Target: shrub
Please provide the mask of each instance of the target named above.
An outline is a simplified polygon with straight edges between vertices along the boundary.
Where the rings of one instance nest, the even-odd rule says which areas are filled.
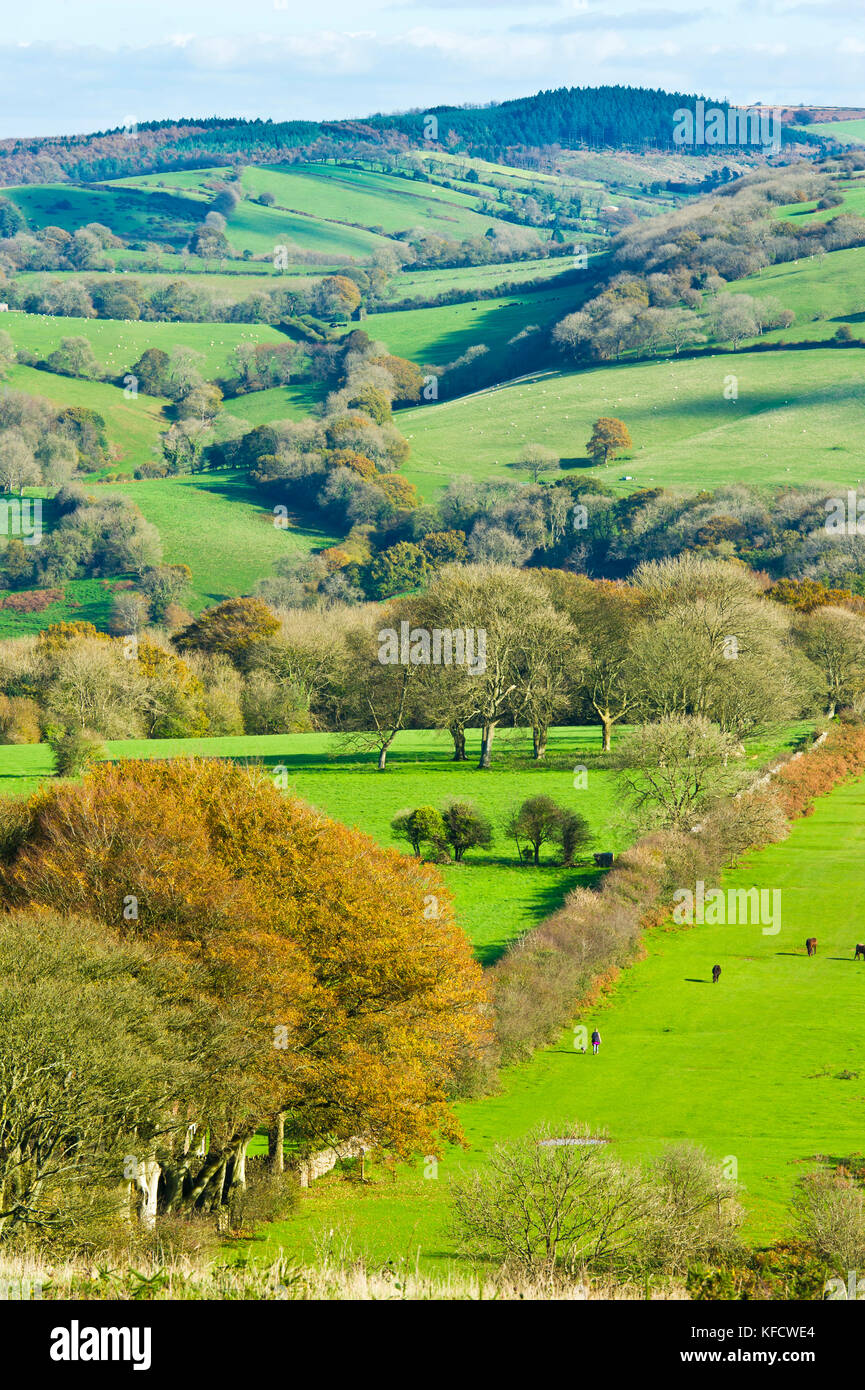
[[[97,738],[88,731],[77,729],[61,729],[51,728],[46,733],[46,740],[52,751],[55,761],[55,775],[59,777],[76,777],[89,769],[92,764],[98,761],[104,751],[103,746]]]
[[[429,805],[410,810],[401,811],[391,820],[391,828],[397,837],[409,841],[416,856],[420,859],[423,845],[428,844],[435,852],[446,843],[446,829],[442,815],[435,807]]]
[[[861,1270],[865,1265],[865,1192],[845,1167],[831,1171],[819,1170],[802,1178],[798,1185],[793,1204],[793,1215],[796,1232],[811,1249],[840,1276],[845,1277],[850,1270]]]
[[[492,828],[486,816],[470,801],[453,800],[442,811],[445,842],[452,847],[455,862],[462,862],[466,850],[474,847],[489,848],[492,842]]]
[[[830,1270],[815,1252],[801,1241],[781,1241],[772,1246],[750,1251],[739,1259],[724,1266],[709,1266],[697,1261],[687,1272],[686,1287],[690,1298],[697,1301],[744,1300],[822,1300]]]
[[[41,739],[41,716],[38,704],[29,698],[0,696],[0,744],[38,744]]]

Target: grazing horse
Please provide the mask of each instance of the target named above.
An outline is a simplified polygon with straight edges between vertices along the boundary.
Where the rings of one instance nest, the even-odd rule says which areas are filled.
[[[865,960],[865,944],[860,943],[856,945],[854,959],[861,959]]]
[[[817,938],[811,937],[806,939],[806,949],[809,957],[817,955]]]
[[[717,983],[719,979],[721,973],[721,969],[720,965],[714,965],[712,972],[712,977],[713,983]]]

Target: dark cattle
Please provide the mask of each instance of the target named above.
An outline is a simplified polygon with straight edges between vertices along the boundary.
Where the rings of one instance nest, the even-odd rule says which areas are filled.
[[[817,952],[817,938],[806,938],[806,947],[808,956],[815,956]]]
[[[721,967],[718,965],[714,965],[712,972],[712,977],[713,983],[717,983],[719,979],[721,972]]]
[[[865,960],[865,944],[856,944],[854,959],[861,959]]]

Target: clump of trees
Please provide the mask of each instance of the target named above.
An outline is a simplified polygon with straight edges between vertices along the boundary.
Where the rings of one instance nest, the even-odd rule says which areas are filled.
[[[222,761],[101,763],[79,783],[55,783],[4,812],[0,837],[0,934],[2,1042],[0,1067],[17,1071],[13,1102],[4,1107],[0,1148],[1,1238],[14,1228],[70,1225],[91,1196],[118,1215],[135,1210],[146,1225],[173,1214],[210,1213],[229,1221],[246,1187],[246,1146],[258,1128],[278,1126],[300,1152],[360,1135],[372,1146],[401,1156],[434,1151],[441,1137],[460,1137],[447,1101],[460,1068],[487,1040],[484,983],[435,871],[384,850],[281,793],[270,778]]]
[[[560,848],[563,865],[573,865],[575,853],[587,844],[591,837],[587,822],[579,814],[559,805],[549,796],[540,794],[526,799],[507,816],[506,829],[514,839],[521,859],[531,858],[536,866],[540,863],[540,853],[544,844],[556,844]]]
[[[704,1151],[686,1145],[667,1149],[653,1163],[642,1167],[625,1163],[612,1152],[608,1139],[578,1126],[568,1126],[562,1134],[546,1126],[534,1130],[523,1139],[495,1146],[484,1169],[456,1182],[452,1200],[452,1226],[463,1249],[471,1255],[546,1274],[606,1271],[631,1276],[657,1271],[684,1273],[693,1262],[731,1260],[741,1251],[739,1232],[744,1215],[733,1186]]]

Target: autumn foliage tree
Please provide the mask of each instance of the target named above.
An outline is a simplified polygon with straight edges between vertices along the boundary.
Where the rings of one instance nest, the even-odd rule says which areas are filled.
[[[279,631],[279,621],[264,601],[254,597],[242,597],[225,601],[205,611],[192,623],[175,636],[174,643],[180,653],[193,650],[225,655],[243,670],[255,647],[272,637]]]
[[[596,464],[605,464],[615,455],[633,447],[631,437],[625,423],[614,417],[601,417],[594,422],[592,434],[586,445],[587,452]]]
[[[364,835],[327,820],[298,800],[284,796],[266,775],[219,760],[102,763],[80,783],[47,785],[3,823],[0,891],[7,906],[49,908],[68,916],[88,916],[116,934],[195,967],[202,997],[216,1005],[235,1042],[225,1065],[242,1060],[235,1089],[219,1105],[188,1117],[208,1138],[205,1153],[167,1140],[155,1153],[160,1169],[160,1201],[174,1208],[219,1209],[244,1182],[245,1148],[254,1132],[284,1116],[286,1137],[299,1146],[317,1147],[356,1135],[400,1155],[435,1151],[437,1136],[460,1137],[447,1101],[456,1076],[486,1039],[485,986],[435,870],[376,845]]]

